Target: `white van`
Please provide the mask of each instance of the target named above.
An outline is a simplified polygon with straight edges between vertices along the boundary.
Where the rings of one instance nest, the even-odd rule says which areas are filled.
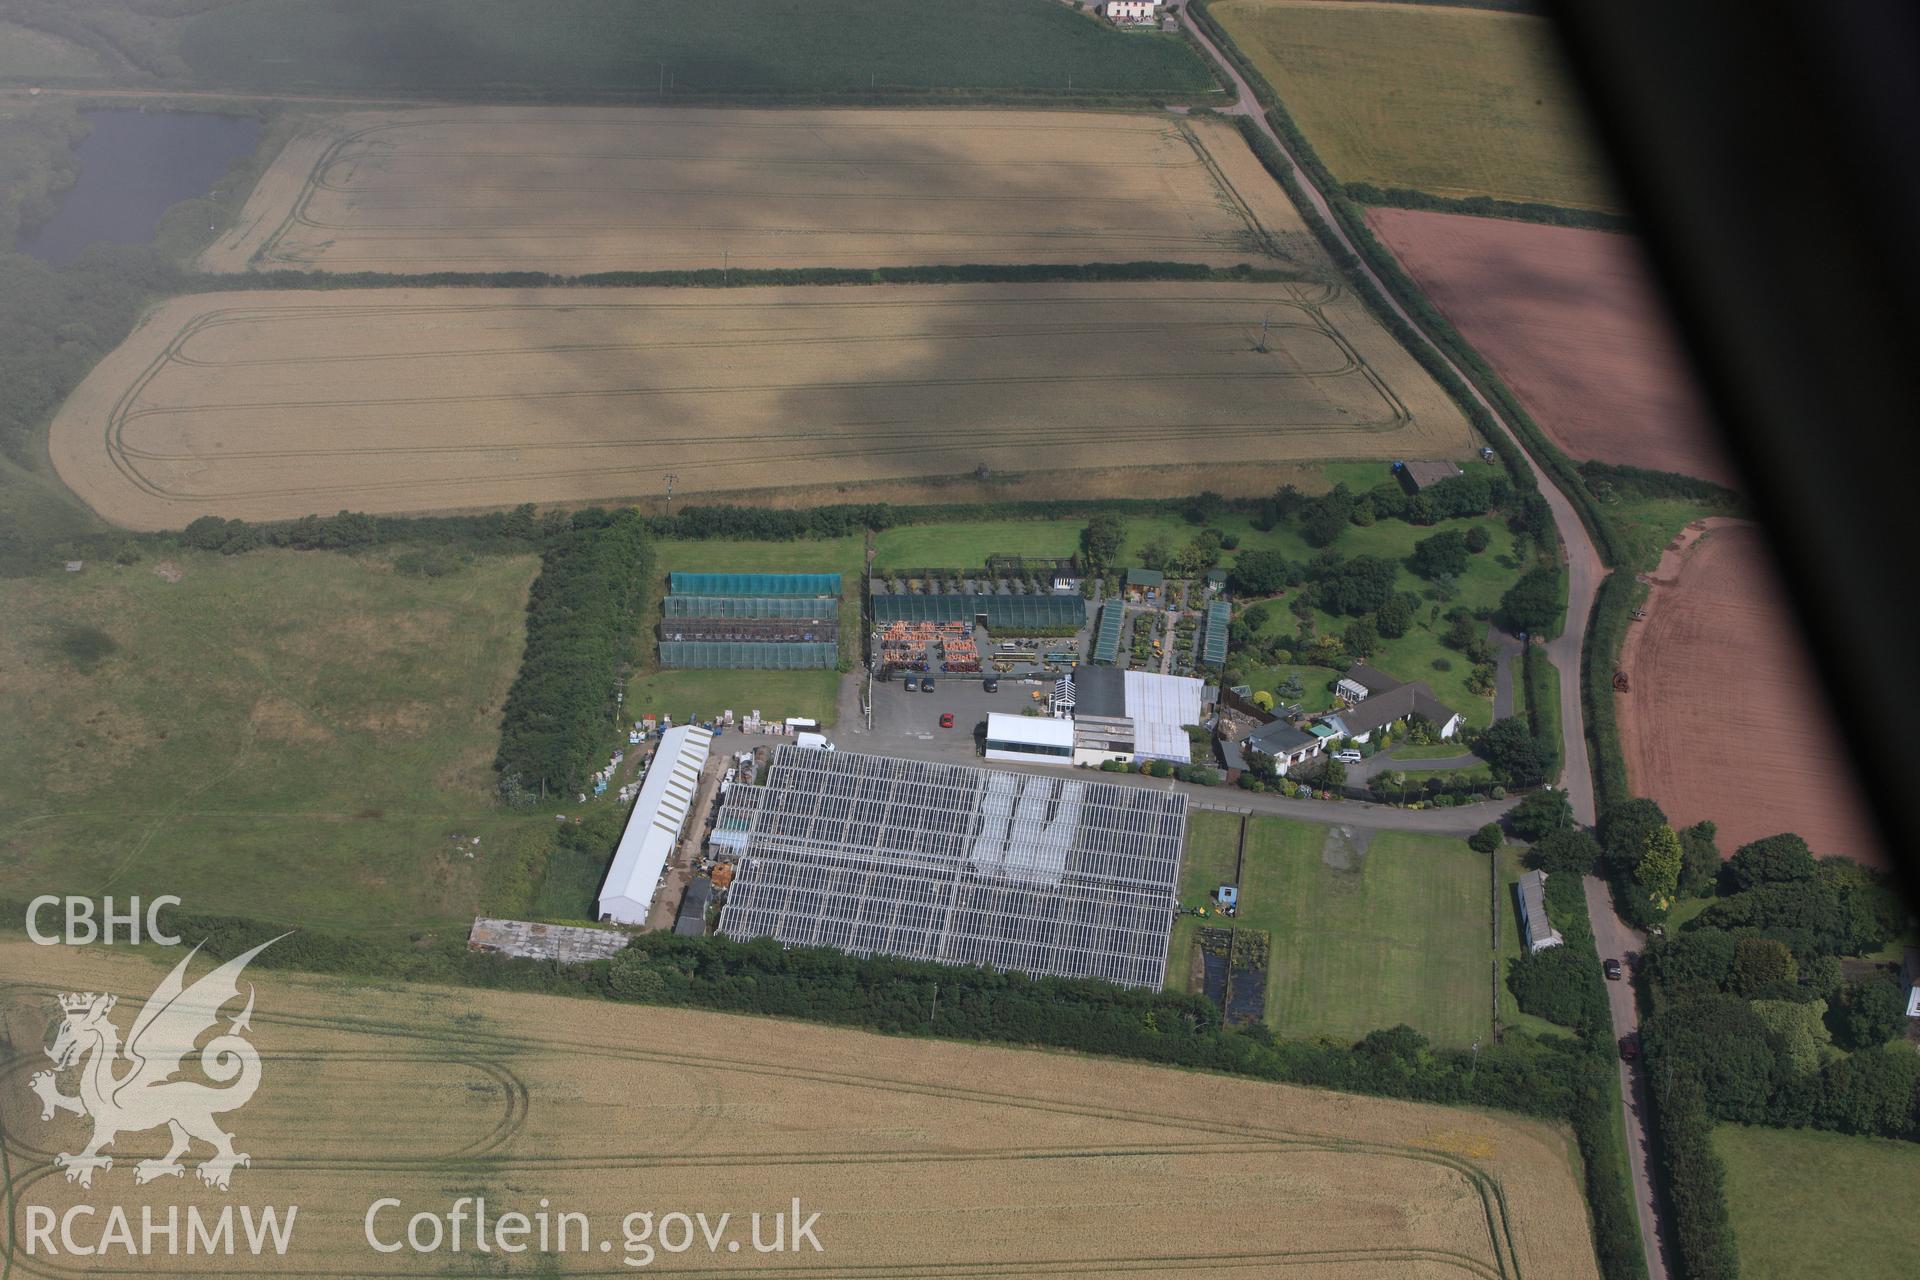
[[[1343,764],[1360,764],[1364,757],[1358,749],[1342,749],[1334,753],[1333,759]]]

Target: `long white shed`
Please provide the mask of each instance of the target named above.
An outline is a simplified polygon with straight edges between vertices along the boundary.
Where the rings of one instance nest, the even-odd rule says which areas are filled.
[[[599,917],[630,925],[644,924],[667,862],[677,845],[697,793],[700,774],[708,758],[713,732],[694,724],[665,731],[635,801],[599,897]]]

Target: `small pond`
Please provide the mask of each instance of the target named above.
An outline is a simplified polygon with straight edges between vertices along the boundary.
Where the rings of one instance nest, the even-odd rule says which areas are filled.
[[[77,149],[79,172],[75,185],[61,197],[58,211],[50,222],[20,238],[19,250],[51,263],[66,263],[93,242],[144,243],[153,238],[165,209],[182,200],[206,195],[236,159],[250,152],[258,143],[261,127],[258,120],[203,113],[109,109],[82,112],[92,131]]]

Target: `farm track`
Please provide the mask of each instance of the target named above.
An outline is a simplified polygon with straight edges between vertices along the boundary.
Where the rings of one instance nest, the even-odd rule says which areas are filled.
[[[1457,1179],[1478,1205],[1486,1234],[1485,1255],[1452,1249],[1407,1245],[1217,1254],[1119,1252],[1069,1261],[1044,1257],[978,1262],[777,1268],[756,1274],[803,1276],[838,1274],[944,1277],[1043,1274],[1071,1275],[1278,1267],[1316,1267],[1330,1275],[1350,1266],[1421,1263],[1485,1280],[1521,1280],[1506,1193],[1499,1180],[1470,1158],[1430,1148],[1201,1116],[1179,1116],[1003,1089],[938,1084],[871,1070],[818,1069],[755,1057],[653,1049],[574,1036],[520,1036],[493,1029],[435,1028],[374,1017],[272,1012],[258,1017],[259,1039],[270,1040],[274,1030],[409,1041],[417,1050],[266,1054],[268,1064],[327,1060],[367,1064],[439,1062],[487,1070],[507,1097],[508,1114],[487,1138],[454,1155],[358,1158],[261,1156],[252,1172],[432,1174],[463,1184],[488,1185],[533,1172],[675,1171],[949,1165],[1032,1169],[1032,1162],[1311,1153],[1416,1162]],[[759,1096],[786,1083],[872,1091],[924,1100],[928,1107],[948,1103],[1096,1120],[1105,1128],[1170,1131],[1166,1140],[1102,1143],[990,1145],[928,1151],[820,1150],[799,1154],[693,1149],[716,1141],[713,1113],[669,1152],[649,1141],[648,1150],[594,1157],[538,1157],[497,1151],[510,1135],[522,1134],[530,1103],[518,1061],[532,1065],[557,1053],[571,1062],[642,1063],[668,1068],[675,1080],[706,1082],[736,1075],[759,1081],[745,1096]],[[47,1150],[4,1131],[15,1201],[53,1174]],[[5,985],[11,1003],[41,1000],[53,988],[17,981]],[[14,1257],[21,1275],[78,1275]],[[348,1269],[294,1267],[281,1274],[355,1275]],[[24,1057],[5,1074],[9,1080],[33,1063]],[[720,1108],[719,1095],[707,1092],[708,1111]],[[137,1002],[145,993],[127,990],[123,997]]]
[[[1433,385],[1342,291],[1320,284],[1159,285],[876,286],[855,291],[780,288],[693,292],[660,289],[483,291],[398,290],[208,295],[169,302],[86,382],[56,421],[54,454],[64,477],[110,519],[169,528],[204,513],[269,519],[343,508],[398,511],[544,501],[620,499],[649,491],[671,470],[689,493],[805,483],[889,480],[1029,465],[1036,450],[1066,468],[1104,465],[1125,444],[1149,464],[1461,452],[1466,425]],[[128,519],[127,496],[148,513]]]

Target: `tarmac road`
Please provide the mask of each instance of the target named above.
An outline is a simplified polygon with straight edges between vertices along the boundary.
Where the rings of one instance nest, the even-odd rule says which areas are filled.
[[[1546,643],[1546,652],[1560,673],[1563,785],[1578,821],[1591,826],[1596,814],[1580,693],[1582,644],[1596,594],[1605,570],[1585,528],[1567,499],[1523,448],[1522,452],[1552,513],[1569,571],[1569,606],[1562,634]],[[1402,306],[1367,264],[1309,175],[1298,164],[1284,140],[1273,130],[1246,80],[1220,50],[1204,28],[1181,15],[1186,28],[1233,84],[1240,97],[1224,114],[1249,117],[1294,166],[1307,199],[1341,245],[1356,255],[1358,269],[1377,287],[1389,307],[1418,332],[1516,443],[1520,438],[1493,403]],[[1651,1181],[1644,1091],[1637,1068],[1630,1072],[1623,1063],[1621,1073],[1635,1197],[1645,1257],[1651,1280],[1667,1280],[1669,1269]],[[1585,884],[1589,912],[1603,957],[1638,954],[1638,936],[1614,915],[1604,884],[1590,877]],[[1629,982],[1608,983],[1616,1039],[1638,1029],[1638,1016]]]

